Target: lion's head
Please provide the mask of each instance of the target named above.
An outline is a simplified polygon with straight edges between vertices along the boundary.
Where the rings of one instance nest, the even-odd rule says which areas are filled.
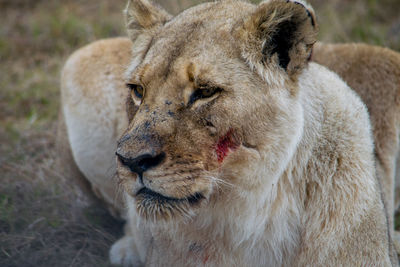
[[[300,138],[303,125],[301,107],[298,102],[297,78],[307,65],[315,39],[317,31],[312,11],[302,3],[283,0],[266,1],[256,6],[244,1],[227,0],[203,4],[189,9],[174,17],[145,0],[130,0],[125,11],[128,33],[133,42],[133,59],[127,71],[127,82],[130,92],[127,105],[128,114],[131,120],[128,128],[118,142],[117,157],[120,182],[128,195],[134,197],[138,213],[144,217],[152,220],[181,218],[195,214],[200,209],[210,209],[219,203],[229,203],[233,196],[259,191],[268,192],[282,173]],[[260,179],[261,172],[264,178]]]

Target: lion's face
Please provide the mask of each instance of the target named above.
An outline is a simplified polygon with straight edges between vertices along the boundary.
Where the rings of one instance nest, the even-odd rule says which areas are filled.
[[[172,19],[154,6],[137,7],[139,1],[131,1],[127,8],[127,23],[129,28],[131,15],[135,20],[134,59],[127,73],[127,84],[130,90],[128,106],[134,104],[139,106],[128,128],[117,144],[118,174],[124,190],[134,198],[139,214],[148,219],[169,219],[194,215],[197,209],[213,206],[214,201],[226,200],[234,190],[249,192],[261,186],[274,183],[274,175],[280,171],[280,159],[286,155],[297,138],[299,128],[296,83],[297,70],[290,73],[290,62],[282,62],[279,51],[266,58],[270,52],[262,48],[264,41],[251,38],[255,22],[260,28],[256,7],[245,2],[229,1],[204,4],[191,9]],[[271,175],[264,180],[253,179],[265,164]],[[151,25],[146,28],[138,36],[137,25]],[[297,11],[307,19],[306,9],[302,6]],[[264,51],[248,55],[257,45]],[[271,4],[264,4],[268,15]],[[147,8],[146,17],[138,14]],[[277,1],[278,5],[274,9],[279,8],[283,1]]]

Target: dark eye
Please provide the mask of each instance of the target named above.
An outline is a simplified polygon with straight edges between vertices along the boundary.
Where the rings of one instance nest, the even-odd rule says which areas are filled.
[[[127,84],[127,87],[130,89],[132,97],[133,95],[137,97],[136,98],[142,99],[143,97],[144,92],[144,88],[140,85],[134,84]]]
[[[191,96],[189,102],[189,104],[193,104],[196,101],[200,99],[209,98],[218,93],[222,91],[222,89],[217,87],[208,87],[204,88],[200,88],[195,91]]]

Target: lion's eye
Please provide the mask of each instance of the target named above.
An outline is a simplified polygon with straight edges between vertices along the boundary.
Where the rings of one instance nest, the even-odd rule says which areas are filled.
[[[201,88],[196,90],[191,96],[189,102],[189,104],[193,104],[196,101],[200,99],[209,98],[218,93],[222,91],[222,89],[217,87],[208,87],[204,88]]]
[[[141,85],[133,84],[127,84],[128,89],[129,88],[132,95],[136,96],[136,98],[141,99],[143,98],[144,90],[144,89]]]

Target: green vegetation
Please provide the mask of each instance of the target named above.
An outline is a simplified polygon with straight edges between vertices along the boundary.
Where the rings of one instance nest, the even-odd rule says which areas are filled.
[[[2,0],[0,6],[0,189],[0,266],[108,266],[107,259],[109,246],[121,235],[122,224],[114,220],[103,208],[95,206],[84,207],[78,202],[71,183],[54,169],[54,139],[59,107],[59,76],[60,70],[67,57],[76,49],[97,39],[124,35],[122,10],[126,0],[89,0],[85,1],[73,0],[36,1],[22,0]],[[320,39],[329,42],[363,42],[391,47],[391,48],[400,51],[400,0],[356,0],[352,1],[338,0],[327,1],[319,0],[310,0],[317,12],[320,25]],[[203,1],[197,0],[162,0],[158,1],[175,15],[179,10]],[[399,219],[396,225],[400,227]]]
[[[363,42],[371,44],[389,47],[398,51],[400,50],[400,13],[397,11],[400,10],[400,1],[390,0],[376,1],[378,0],[365,0],[345,1],[337,0],[329,1],[315,0],[310,2],[314,4],[317,12],[317,16],[320,26],[320,39],[329,42]]]

